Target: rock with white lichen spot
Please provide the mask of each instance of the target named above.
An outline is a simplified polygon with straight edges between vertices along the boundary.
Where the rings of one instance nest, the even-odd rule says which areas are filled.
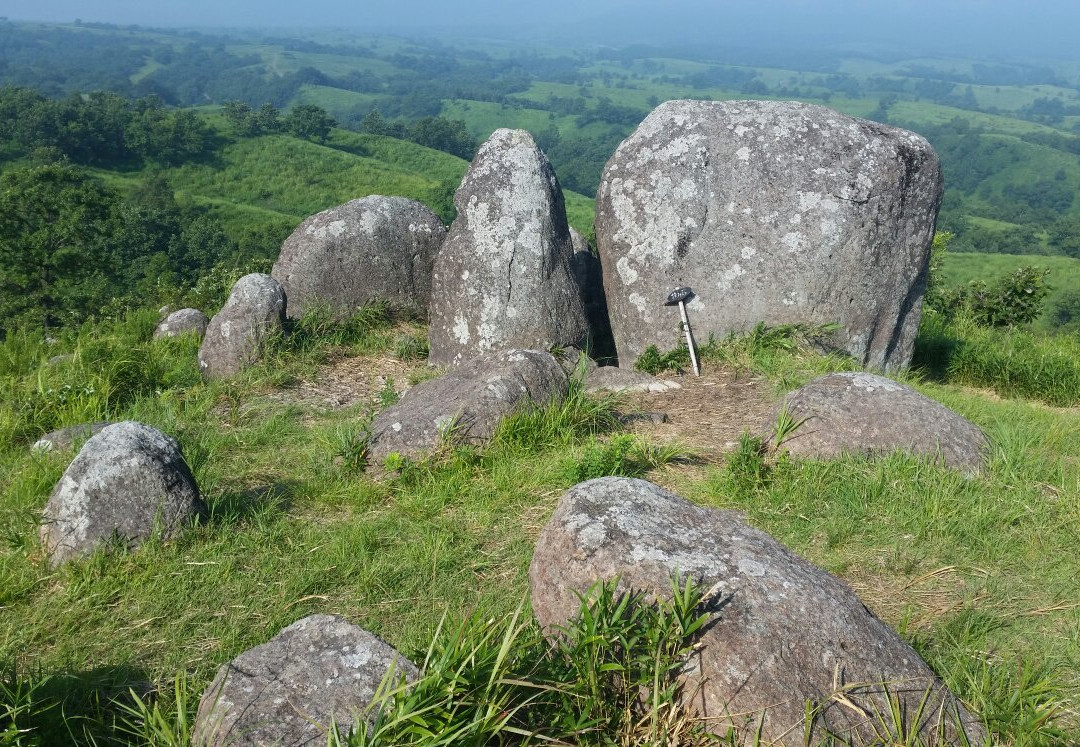
[[[925,744],[958,744],[958,723],[972,744],[985,744],[988,736],[980,722],[957,701],[912,648],[868,610],[845,583],[792,553],[765,533],[746,525],[736,512],[702,508],[644,480],[608,477],[577,484],[562,497],[551,519],[541,533],[530,568],[531,601],[538,621],[547,631],[568,623],[580,608],[578,595],[599,580],[619,578],[620,589],[670,597],[670,581],[677,573],[714,592],[710,616],[685,673],[684,690],[691,706],[722,735],[730,724],[751,734],[761,729],[762,743],[803,745],[808,702],[817,708],[810,735],[812,744],[829,734],[856,743],[874,742],[875,714],[893,724],[890,698],[898,704],[911,734],[919,733]],[[925,695],[926,701],[917,727],[914,721]],[[939,716],[946,740],[938,740]]]
[[[435,260],[430,308],[429,361],[435,365],[458,365],[490,352],[512,348],[545,349],[564,346],[586,347],[589,332],[581,292],[571,272],[572,246],[561,189],[550,163],[526,131],[499,129],[480,147],[454,198],[458,214]]]
[[[327,744],[327,731],[333,722],[344,735],[358,719],[363,719],[381,681],[391,668],[398,679],[414,680],[418,669],[383,640],[335,615],[312,615],[287,626],[272,640],[247,651],[221,667],[200,701],[192,742],[195,747],[253,747],[267,745],[278,747],[312,747]]]
[[[655,109],[618,148],[605,167],[597,197],[596,233],[613,333],[621,364],[630,366],[650,344],[669,350],[680,342],[678,309],[661,305],[676,286],[691,286],[697,295],[689,304],[690,321],[699,339],[749,331],[757,324],[839,324],[828,344],[855,357],[862,365],[886,370],[906,367],[910,361],[927,277],[930,247],[943,188],[939,162],[928,142],[913,133],[798,102],[756,101],[670,101]]]
[[[328,304],[334,314],[342,318],[368,304],[381,301],[393,308],[426,313],[430,295],[432,268],[435,256],[446,235],[446,229],[438,217],[423,204],[406,198],[372,195],[343,204],[309,217],[286,239],[271,274],[281,285],[288,299],[286,313],[291,318],[297,318],[313,304]]]
[[[981,473],[987,456],[988,440],[978,427],[957,413],[908,386],[881,376],[858,372],[831,374],[817,378],[786,396],[762,428],[762,433],[767,440],[776,441],[776,422],[782,410],[792,423],[800,423],[792,433],[783,436],[778,448],[796,456],[824,459],[834,458],[843,453],[872,454],[888,453],[899,450],[940,462],[945,466],[970,474]]]
[[[285,294],[276,280],[268,275],[253,273],[239,279],[233,287],[224,307],[211,320],[199,351],[198,359],[201,372],[207,380],[225,378],[235,375],[259,358],[264,343],[269,335],[282,329],[286,304]]]
[[[44,509],[40,536],[51,565],[55,567],[69,560],[117,543],[127,547],[135,547],[156,533],[166,539],[199,517],[205,516],[207,510],[177,441],[154,428],[137,422],[126,421],[105,426],[88,440],[57,483]]]
[[[586,392],[591,393],[602,391],[625,392],[648,392],[657,393],[681,388],[681,385],[674,381],[657,378],[645,372],[611,366],[604,366],[588,370],[586,374],[585,382]]]
[[[504,417],[523,406],[542,406],[563,400],[568,390],[569,376],[554,355],[543,351],[511,349],[492,354],[452,369],[442,376],[419,384],[408,390],[397,403],[382,411],[373,422],[368,457],[379,465],[392,453],[413,458],[432,451],[445,442],[479,444],[490,440]]]

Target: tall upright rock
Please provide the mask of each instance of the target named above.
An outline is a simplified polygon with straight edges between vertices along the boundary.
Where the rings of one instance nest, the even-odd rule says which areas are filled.
[[[596,232],[613,332],[621,364],[630,365],[650,343],[669,349],[679,342],[678,311],[661,306],[669,290],[690,285],[697,295],[688,307],[697,337],[749,331],[757,323],[840,324],[831,342],[869,368],[899,369],[909,364],[919,320],[936,217],[943,190],[939,161],[927,141],[913,133],[798,102],[746,101],[668,101],[652,112],[618,148],[605,167],[597,198]]]
[[[372,195],[342,204],[309,217],[286,239],[271,274],[281,285],[287,297],[287,316],[295,319],[314,303],[327,303],[336,315],[345,316],[367,304],[382,300],[393,307],[426,312],[430,293],[432,265],[436,254],[447,232],[439,218],[423,204],[406,198]]]
[[[573,251],[560,185],[548,160],[526,131],[499,129],[482,145],[454,197],[458,214],[435,261],[430,309],[430,362],[437,365],[462,363],[487,353],[508,348],[547,349],[556,346],[584,346],[589,334],[581,292],[569,268]]]
[[[282,329],[285,316],[286,296],[278,282],[269,275],[252,273],[242,277],[235,283],[223,308],[211,319],[198,354],[199,366],[205,380],[230,378],[259,359],[264,344],[268,336]]]

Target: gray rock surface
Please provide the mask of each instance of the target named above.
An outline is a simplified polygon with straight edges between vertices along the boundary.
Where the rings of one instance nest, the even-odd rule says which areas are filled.
[[[210,322],[198,356],[200,369],[205,379],[216,379],[234,376],[244,368],[257,360],[266,337],[273,332],[282,328],[286,303],[286,297],[278,282],[269,275],[253,273],[241,278],[236,282],[224,307]]]
[[[602,366],[588,371],[585,380],[586,391],[590,393],[601,391],[628,392],[660,392],[682,388],[679,383],[669,379],[661,379],[644,372],[640,371],[612,366]]]
[[[68,450],[72,449],[78,441],[87,439],[113,423],[107,421],[75,425],[55,430],[44,435],[35,442],[31,448],[36,451],[44,452]]]
[[[573,251],[561,189],[550,163],[526,131],[499,129],[481,146],[454,197],[458,214],[435,261],[430,310],[429,361],[435,365],[457,365],[492,351],[511,348],[540,349],[571,345],[584,348],[589,332],[580,290],[572,275],[570,264]]]
[[[958,709],[972,744],[982,744],[987,738],[979,722],[963,709],[915,652],[899,636],[868,611],[845,583],[798,557],[764,533],[744,524],[735,512],[701,508],[653,484],[629,478],[602,478],[578,484],[565,494],[539,538],[530,569],[533,610],[544,629],[568,622],[580,609],[574,591],[583,591],[598,580],[619,577],[621,587],[669,597],[670,579],[677,573],[715,591],[713,614],[685,676],[693,706],[724,732],[724,717],[732,715],[737,726],[755,728],[762,717],[763,744],[802,744],[806,700],[821,704],[813,744],[829,729],[842,737],[870,738],[874,710],[889,718],[880,683],[888,683],[889,692],[898,697],[910,718],[926,691],[932,688],[922,733],[934,745],[932,729],[940,708]],[[840,687],[848,700],[867,710],[863,715],[832,699]]]
[[[842,453],[887,453],[900,450],[939,461],[946,466],[972,475],[983,470],[989,441],[978,427],[957,413],[908,386],[884,377],[862,372],[831,374],[817,378],[786,396],[762,428],[763,434],[770,440],[775,439],[775,424],[781,408],[796,421],[807,419],[778,447],[794,455],[822,459],[834,458]]]
[[[300,317],[305,308],[316,302],[327,303],[339,316],[346,316],[359,308],[379,300],[384,301],[391,307],[427,313],[434,259],[446,235],[446,229],[439,218],[423,204],[406,198],[374,195],[351,201],[309,217],[286,239],[271,274],[281,285],[288,299],[286,314],[292,318]]]
[[[541,405],[562,400],[568,389],[568,376],[557,360],[548,352],[514,349],[496,353],[453,369],[441,377],[420,383],[407,391],[398,403],[381,412],[373,421],[368,457],[375,463],[382,463],[388,455],[395,452],[408,457],[418,456],[437,448],[444,436],[456,443],[483,443],[491,438],[503,418],[518,408],[530,403]]]
[[[571,259],[571,271],[581,290],[589,332],[589,350],[593,357],[606,363],[615,364],[616,352],[610,324],[601,264],[598,256],[590,248],[585,238],[572,227],[570,233],[573,252]]]
[[[165,337],[175,337],[188,332],[194,332],[200,340],[204,337],[210,320],[203,312],[192,308],[185,308],[168,314],[155,328],[153,335],[155,339]]]
[[[312,615],[287,626],[273,640],[247,651],[221,667],[200,701],[193,737],[193,747],[296,747],[328,744],[326,734],[332,721],[346,733],[373,700],[377,687],[392,666],[396,676],[416,679],[416,667],[381,639],[335,615]]]
[[[616,151],[606,165],[597,196],[596,234],[613,333],[621,365],[631,365],[650,343],[669,350],[679,344],[679,310],[661,304],[676,286],[691,286],[698,296],[689,304],[690,320],[698,339],[750,331],[756,323],[840,324],[830,343],[867,366],[886,370],[908,366],[920,317],[934,227],[943,187],[938,159],[926,140],[912,133],[804,103],[765,101],[668,101],[654,110]]]
[[[194,479],[175,440],[156,429],[140,423],[126,421],[107,426],[88,440],[57,483],[44,509],[40,537],[51,564],[55,567],[70,559],[87,554],[116,540],[133,548],[159,530],[166,539],[206,512]]]

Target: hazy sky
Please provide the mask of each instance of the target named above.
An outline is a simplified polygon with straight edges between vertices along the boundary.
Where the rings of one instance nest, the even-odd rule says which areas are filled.
[[[990,56],[1039,55],[1080,58],[1080,2],[1073,0],[738,0],[472,0],[453,2],[442,0],[308,0],[281,5],[249,0],[2,0],[0,14],[15,19],[63,21],[81,20],[165,26],[321,27],[339,29],[413,31],[450,30],[480,34],[513,34],[603,43],[704,41],[755,46],[808,46],[855,45],[899,47],[914,52],[957,52]]]

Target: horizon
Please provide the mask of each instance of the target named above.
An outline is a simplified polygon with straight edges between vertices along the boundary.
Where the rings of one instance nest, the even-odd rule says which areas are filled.
[[[371,0],[361,8],[336,0],[314,0],[304,6],[270,9],[248,2],[224,4],[198,0],[151,5],[123,0],[104,0],[89,6],[72,0],[9,0],[5,18],[20,22],[73,23],[77,21],[157,28],[304,32],[327,30],[380,34],[449,35],[464,38],[488,37],[552,44],[627,46],[631,44],[716,46],[728,49],[821,50],[919,56],[1080,60],[1073,29],[1080,27],[1080,5],[1059,0],[1030,7],[1011,0],[980,2],[976,0],[909,0],[897,6],[880,7],[853,0],[761,0],[750,7],[737,3],[708,4],[700,0],[677,0],[660,10],[640,0],[590,0],[585,3],[557,0],[542,5],[476,0],[465,10],[429,0]]]

